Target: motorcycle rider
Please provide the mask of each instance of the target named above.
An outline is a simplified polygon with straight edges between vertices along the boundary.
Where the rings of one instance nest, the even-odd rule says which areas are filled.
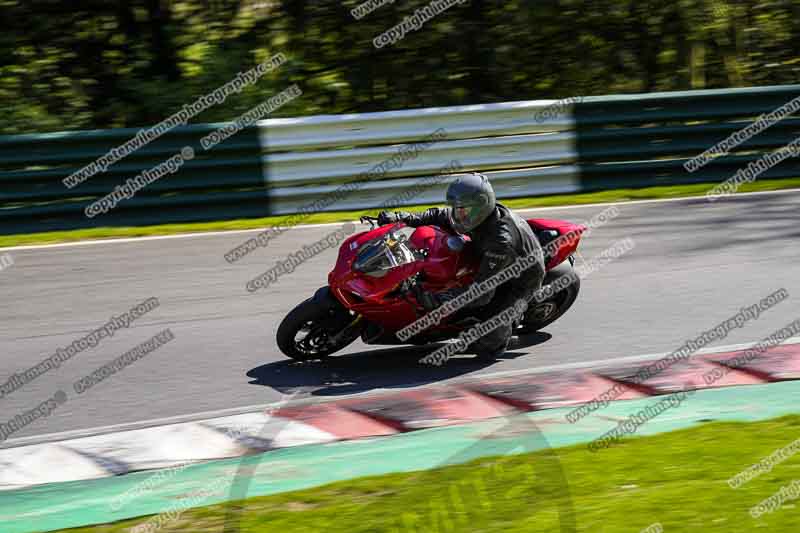
[[[525,298],[530,301],[534,293],[541,287],[545,272],[542,247],[527,222],[506,207],[496,202],[495,194],[487,177],[479,172],[459,176],[447,189],[446,198],[448,208],[431,208],[420,214],[381,211],[377,222],[382,225],[401,221],[412,227],[434,225],[452,233],[469,235],[475,251],[481,258],[480,265],[474,283],[481,283],[511,264],[520,257],[532,256],[537,258],[535,265],[523,272],[521,276],[504,283],[470,303],[467,307],[473,311],[472,316],[483,321],[513,305],[516,300]],[[483,337],[470,347],[481,357],[493,358],[503,354],[507,349],[512,333],[512,324],[504,324]],[[429,311],[467,291],[468,286],[434,294],[417,292],[422,304]]]

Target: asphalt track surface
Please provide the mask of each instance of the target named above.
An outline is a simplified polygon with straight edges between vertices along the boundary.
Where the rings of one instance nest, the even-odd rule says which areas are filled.
[[[620,216],[592,233],[578,249],[587,260],[626,236],[635,240],[634,249],[585,278],[574,309],[542,333],[516,340],[509,352],[496,362],[477,362],[470,354],[451,360],[440,368],[417,364],[425,349],[354,345],[326,364],[293,364],[278,351],[274,337],[281,319],[296,305],[325,283],[336,253],[329,249],[263,290],[249,294],[244,284],[290,253],[332,232],[340,225],[294,228],[231,266],[222,255],[248,238],[253,232],[10,250],[16,264],[0,272],[0,384],[14,372],[25,370],[143,300],[156,296],[162,304],[129,327],[3,398],[0,423],[33,408],[60,390],[67,392],[68,401],[10,438],[32,436],[271,403],[293,393],[301,397],[330,397],[386,389],[398,389],[501,372],[670,351],[780,288],[788,289],[791,297],[714,344],[725,345],[757,341],[800,317],[800,191],[728,197],[712,204],[703,199],[619,204]],[[80,395],[74,392],[72,383],[166,328],[170,328],[176,339]],[[525,211],[524,216],[585,221],[605,208],[598,205],[574,208]]]

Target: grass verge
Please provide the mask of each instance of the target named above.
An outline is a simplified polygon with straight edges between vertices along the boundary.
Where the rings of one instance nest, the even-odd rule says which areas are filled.
[[[418,473],[386,475],[330,484],[323,487],[188,510],[176,520],[161,527],[162,532],[222,533],[228,509],[241,519],[237,533],[294,532],[357,533],[375,532],[460,531],[495,533],[561,531],[554,501],[564,491],[542,481],[543,465],[555,457],[567,479],[577,531],[595,533],[638,532],[658,522],[665,532],[796,531],[799,520],[797,502],[786,501],[781,508],[754,520],[748,510],[800,477],[800,455],[790,458],[735,490],[729,487],[726,480],[800,437],[800,416],[788,416],[777,419],[750,423],[715,423],[659,435],[629,439],[609,449],[590,454],[585,445],[499,458],[483,458],[467,464]],[[73,533],[120,533],[147,521],[147,517],[120,523],[67,530]]]
[[[214,231],[253,229],[284,224],[287,216],[274,216],[262,218],[195,223],[169,224],[132,227],[104,227],[74,230],[0,236],[0,248],[13,246],[58,243],[97,239],[136,237]],[[636,189],[621,189],[597,192],[511,199],[502,201],[507,206],[516,209],[651,199],[675,198],[701,196],[717,183],[665,186]],[[302,224],[342,222],[356,220],[362,215],[375,215],[378,209],[316,213],[303,219]],[[790,179],[762,180],[744,184],[738,192],[753,192],[800,188],[800,177]],[[402,208],[412,210],[429,206],[411,206]]]

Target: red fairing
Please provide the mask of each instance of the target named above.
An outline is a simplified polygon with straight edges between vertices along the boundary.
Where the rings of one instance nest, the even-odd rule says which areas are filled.
[[[452,251],[447,245],[448,234],[435,227],[423,226],[416,229],[409,239],[410,246],[415,249],[429,251],[425,259],[390,269],[383,277],[373,277],[354,270],[353,265],[358,249],[365,243],[384,236],[391,229],[404,227],[403,224],[385,226],[351,236],[341,246],[336,265],[329,274],[328,281],[333,293],[345,306],[369,320],[380,324],[389,329],[400,329],[416,319],[418,315],[415,302],[395,292],[402,282],[421,271],[425,274],[424,288],[433,292],[470,283],[476,266],[471,254]]]
[[[411,245],[418,249],[427,249],[429,253],[422,267],[429,286],[436,290],[440,290],[454,286],[463,285],[469,276],[470,281],[476,266],[475,258],[468,252],[469,248],[468,237],[464,253],[460,253],[450,249],[447,244],[447,240],[451,235],[433,226],[424,226],[416,229],[410,239]]]
[[[558,247],[556,252],[546,266],[546,270],[551,270],[560,264],[576,251],[582,234],[587,230],[586,226],[575,224],[561,220],[547,219],[528,219],[527,221],[530,227],[536,232],[546,230],[556,230],[559,235],[556,239],[558,242]]]
[[[353,265],[359,249],[367,242],[384,237],[390,230],[404,228],[403,224],[383,226],[351,236],[341,244],[336,264],[328,277],[328,283],[334,296],[355,315],[362,315],[368,321],[383,327],[385,331],[397,331],[410,324],[425,312],[411,293],[399,290],[404,281],[422,272],[422,289],[431,292],[437,292],[453,287],[464,286],[472,282],[477,271],[479,260],[471,250],[472,246],[467,237],[462,251],[457,251],[448,246],[448,238],[456,238],[434,226],[423,226],[415,229],[407,241],[411,249],[428,252],[424,258],[386,270],[380,278],[354,270]],[[547,230],[555,230],[559,235],[550,241],[560,238],[556,252],[546,266],[550,270],[565,260],[576,250],[582,233],[586,230],[584,226],[558,220],[532,219],[527,221],[533,230],[538,233]],[[433,329],[450,328],[446,321]]]
[[[340,246],[338,258],[333,270],[329,273],[328,282],[331,286],[339,279],[351,271],[352,262],[355,258],[357,249],[367,242],[385,235],[392,228],[391,224],[367,231],[355,234],[346,239]]]

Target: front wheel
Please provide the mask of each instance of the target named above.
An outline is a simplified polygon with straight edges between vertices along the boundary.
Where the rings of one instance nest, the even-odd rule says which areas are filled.
[[[574,304],[580,289],[580,278],[573,268],[571,262],[567,261],[547,273],[541,291],[541,300],[537,302],[532,301],[529,306],[517,331],[519,333],[531,333],[541,330],[559,318]]]
[[[299,361],[322,359],[350,344],[360,336],[360,329],[357,325],[357,321],[330,293],[325,286],[313,297],[308,299],[297,306],[282,320],[277,332],[277,343],[279,348],[286,356]]]

